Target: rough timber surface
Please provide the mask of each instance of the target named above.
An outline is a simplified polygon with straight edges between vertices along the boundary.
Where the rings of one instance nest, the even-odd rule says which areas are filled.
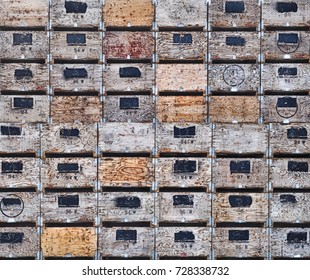
[[[97,239],[95,228],[87,227],[52,227],[50,228],[43,228],[43,232],[41,238],[41,244],[43,255],[43,257],[64,257],[68,256],[77,257],[94,257],[96,249]]]

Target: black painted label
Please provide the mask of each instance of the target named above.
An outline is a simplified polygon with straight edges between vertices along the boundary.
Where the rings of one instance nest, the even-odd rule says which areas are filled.
[[[74,137],[79,137],[80,131],[79,133],[79,129],[75,129],[71,128],[73,129],[61,129],[60,132],[60,136],[61,138]]]
[[[14,33],[13,36],[13,45],[32,45],[32,34],[22,34]]]
[[[298,34],[294,33],[279,33],[278,38],[278,43],[281,44],[298,44],[299,40],[299,38]]]
[[[115,202],[116,206],[116,207],[123,208],[140,208],[141,206],[141,201],[139,197],[129,196],[123,196],[125,197],[120,197],[116,198]]]
[[[281,194],[280,197],[280,202],[283,203],[297,203],[296,198],[294,195],[290,194]]]
[[[71,1],[65,1],[65,5],[66,13],[86,13],[87,7],[87,3]]]
[[[24,233],[18,232],[1,232],[0,235],[0,243],[3,244],[11,244],[22,243],[24,238]]]
[[[296,108],[297,106],[297,100],[296,98],[288,97],[280,97],[282,98],[278,98],[277,103],[277,107],[282,108],[289,108],[287,107]]]
[[[229,202],[231,207],[250,207],[252,204],[252,197],[248,195],[230,195],[229,198]]]
[[[288,67],[280,67],[278,70],[278,75],[281,76],[297,76],[297,68],[295,67],[290,68]]]
[[[194,205],[194,200],[193,202],[194,196],[195,195],[174,195],[173,198],[173,206],[189,207],[193,207]]]
[[[288,171],[295,172],[308,172],[308,162],[300,162],[292,161],[288,161]]]
[[[23,169],[23,163],[20,161],[16,162],[2,162],[2,173],[22,173]]]
[[[287,138],[290,139],[307,139],[307,129],[302,127],[293,127],[289,129],[287,129]]]
[[[229,241],[245,241],[249,240],[249,230],[230,230],[228,231],[229,235]]]
[[[289,232],[287,235],[287,242],[290,243],[307,243],[307,232]]]
[[[182,37],[181,34],[173,34],[173,43],[176,44],[192,44],[192,35],[190,34],[184,34]]]
[[[17,198],[4,198],[1,200],[1,204],[4,204],[2,205],[6,207],[9,206],[15,206],[13,205],[21,206],[22,204],[22,203],[21,199]]]
[[[16,80],[29,79],[33,78],[33,75],[31,70],[29,69],[16,69],[14,73],[15,78]]]
[[[296,12],[297,12],[298,8],[297,3],[293,2],[277,2],[276,5],[276,9],[279,13]]]
[[[22,131],[20,127],[3,126],[1,126],[1,135],[14,136],[21,135],[21,133]]]
[[[244,3],[243,1],[226,1],[225,4],[225,13],[244,13],[245,8]]]
[[[14,97],[13,102],[13,107],[19,109],[32,109],[34,105],[34,103],[33,98],[20,98]]]
[[[63,196],[58,196],[58,207],[62,208],[67,207],[79,207],[79,195],[61,195]]]
[[[196,170],[196,161],[192,160],[176,160],[174,163],[174,173],[194,173]]]
[[[135,97],[126,98],[124,97],[125,98],[120,98],[120,109],[139,109],[139,98]]]
[[[136,67],[120,67],[119,70],[119,74],[120,78],[137,78],[141,77],[141,71]]]
[[[78,78],[87,78],[88,76],[87,70],[84,68],[66,68],[64,71],[64,73],[65,79]]]
[[[252,171],[250,170],[251,166],[250,161],[246,160],[248,161],[231,161],[230,164],[230,170],[231,174],[236,173],[249,173]]]
[[[79,171],[79,167],[78,163],[59,163],[57,167],[58,172],[63,173],[78,173]]]
[[[116,240],[121,241],[132,241],[136,242],[137,240],[137,231],[135,230],[116,230]]]
[[[67,34],[67,44],[72,46],[85,45],[86,43],[86,34]]]
[[[196,127],[194,126],[183,128],[179,128],[175,126],[174,127],[174,138],[193,138],[196,134]]]
[[[193,232],[189,231],[181,231],[174,234],[174,242],[195,242],[195,234],[194,236]]]
[[[246,42],[244,38],[239,36],[233,36],[229,37],[226,37],[226,45],[231,46],[245,46]]]

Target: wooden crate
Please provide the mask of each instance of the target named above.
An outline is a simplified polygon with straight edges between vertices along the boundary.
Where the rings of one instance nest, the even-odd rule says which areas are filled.
[[[155,133],[155,129],[153,124],[149,123],[103,123],[99,125],[99,142],[98,144],[101,151],[106,152],[146,152],[151,153],[155,145],[154,141]]]
[[[201,123],[205,123],[207,118],[207,102],[205,96],[159,96],[157,102],[157,117],[160,122],[169,123],[173,123],[177,122],[184,123],[190,122]]]
[[[210,229],[206,227],[161,227],[157,229],[156,240],[156,248],[158,256],[161,257],[165,256],[172,257],[209,257],[211,249],[211,236]]]
[[[75,123],[67,124],[63,123],[61,124],[54,124],[44,125],[42,130],[41,139],[41,148],[44,154],[45,153],[95,153],[97,144],[97,126],[94,124],[89,124],[85,125],[80,123]]]
[[[257,32],[230,31],[228,32],[210,32],[210,38],[209,51],[211,55],[211,59],[214,61],[223,61],[227,60],[229,61],[234,60],[238,61],[257,60],[260,52],[260,40],[259,36]]]
[[[152,24],[154,19],[154,6],[152,0],[105,0],[103,7],[103,15],[104,23],[106,27],[147,27],[151,29]]]
[[[186,61],[191,60],[204,60],[207,52],[207,38],[204,32],[190,32],[192,31],[184,32],[185,31],[179,32],[158,32],[157,37],[156,44],[158,59],[160,61],[167,61],[182,60]]]
[[[89,192],[62,192],[58,193],[43,193],[41,201],[41,210],[44,223],[72,223],[95,222],[96,215],[97,209],[97,198],[95,193]]]
[[[27,188],[31,187],[35,188],[38,186],[40,178],[38,177],[40,169],[39,164],[39,160],[34,158],[23,158],[17,157],[19,158],[0,158],[1,167],[0,180],[0,187],[9,188],[7,187],[18,188]]]
[[[286,31],[282,30],[280,31],[268,31],[263,33],[262,44],[262,52],[263,50],[265,60],[281,60],[285,59],[300,60],[309,60],[310,56],[309,50],[310,38],[309,32],[301,31]]]
[[[45,0],[28,1],[18,0],[2,0],[0,4],[0,26],[21,27],[46,27],[48,22],[48,17],[49,1]]]
[[[211,96],[209,106],[209,114],[211,122],[220,123],[257,123],[259,118],[259,102],[258,97],[254,96],[228,96]]]
[[[272,124],[270,131],[269,141],[270,145],[271,152],[274,154],[292,154],[296,153],[297,154],[308,153],[310,150],[310,142],[309,138],[310,126],[309,124],[294,124],[286,125],[276,124]]]
[[[245,228],[237,227],[235,228],[215,228],[213,238],[213,248],[216,259],[226,257],[237,257],[241,258],[248,257],[266,257],[268,249],[268,242],[267,229],[263,228]]]
[[[43,228],[43,232],[41,238],[41,244],[43,255],[43,257],[65,257],[69,256],[76,257],[93,257],[95,256],[97,241],[97,237],[95,228],[91,227],[53,227],[49,228]]]
[[[32,257],[36,257],[39,250],[39,238],[36,227],[0,227],[0,257],[5,258],[13,258]]]
[[[103,73],[103,77],[105,89],[107,91],[143,91],[151,92],[153,88],[154,82],[154,70],[152,64],[132,63],[120,64],[107,64],[105,69]]]
[[[266,64],[262,65],[262,86],[265,91],[309,91],[310,89],[309,75],[310,71],[309,68],[309,64],[293,63],[295,64],[284,63],[279,64]]]
[[[211,164],[210,159],[206,158],[183,157],[181,158],[159,158],[156,167],[155,175],[157,183],[159,187],[207,187],[211,180]]]
[[[214,29],[218,28],[249,29],[254,29],[258,28],[260,20],[259,13],[260,15],[260,8],[259,1],[255,0],[245,0],[241,1],[237,0],[212,0],[210,5],[209,20],[212,28]]]
[[[54,96],[51,102],[51,115],[53,122],[69,123],[73,123],[77,121],[85,124],[90,123],[99,122],[102,117],[102,104],[99,97],[95,96]]]
[[[52,66],[51,75],[51,85],[54,92],[61,91],[77,91],[88,92],[86,91],[95,92],[99,92],[102,85],[102,69],[100,65],[94,64],[56,64]]]
[[[39,195],[35,192],[0,192],[0,222],[4,223],[21,222],[31,222],[36,223],[38,218],[40,214],[39,205]]]
[[[74,59],[83,60],[99,60],[102,52],[102,40],[100,32],[94,32],[84,31],[86,32],[78,31],[55,31],[51,33],[51,37],[50,44],[52,59],[57,60],[57,59],[62,60]]]
[[[159,123],[157,127],[156,136],[156,144],[158,147],[159,153],[208,153],[210,149],[211,145],[211,141],[212,131],[211,126],[206,124],[188,123]]]
[[[100,254],[104,257],[139,257],[146,256],[151,257],[154,249],[154,242],[155,238],[154,233],[154,229],[145,227],[130,227],[122,226],[124,227],[101,228],[101,231],[99,235],[99,250]]]
[[[0,59],[41,59],[46,59],[48,52],[48,41],[47,32],[41,31],[1,31],[0,34],[1,45],[0,46]]]
[[[257,188],[266,188],[268,181],[268,168],[267,161],[263,159],[247,158],[231,158],[227,159],[223,158],[216,158],[214,164],[213,168],[213,172],[214,184],[215,188],[242,188],[246,189]]]
[[[263,96],[261,103],[261,112],[263,119],[264,123],[276,122],[291,123],[305,123],[309,122],[310,110],[310,100],[309,96],[300,96],[292,95],[288,96],[287,95],[283,96]]]
[[[43,64],[33,63],[11,63],[7,64],[0,64],[0,90],[5,91],[5,90],[12,91],[46,91],[48,86],[49,77],[48,76],[48,71],[47,66]]]
[[[235,192],[233,193],[218,193],[214,194],[214,199],[212,205],[212,211],[215,223],[228,222],[259,222],[263,223],[267,221],[268,215],[268,195],[265,193],[252,193],[248,192],[244,193]]]
[[[306,188],[304,189],[310,188],[310,170],[309,172],[310,158],[287,158],[285,159],[273,159],[271,163],[270,170],[270,181],[273,188]]]
[[[268,131],[267,126],[263,125],[251,124],[216,124],[214,129],[213,142],[214,149],[216,154],[261,154],[266,153],[268,146]]]
[[[187,91],[192,92],[196,91],[205,92],[207,85],[207,70],[204,64],[158,64],[156,71],[156,83],[159,92],[165,92],[170,91],[174,92],[181,91]]]
[[[309,12],[310,14],[310,9],[308,1],[300,0],[288,1],[268,0],[264,0],[262,7],[262,15],[263,25],[266,27],[309,27],[310,23]]]
[[[146,192],[134,192],[104,192],[99,194],[98,214],[103,222],[152,222],[154,217],[154,198],[152,193]]]
[[[297,228],[275,228],[271,230],[271,234],[270,241],[271,245],[270,248],[272,257],[301,258],[305,257],[310,258],[310,243],[309,238],[310,232],[309,228],[301,228],[295,227]]]
[[[270,202],[270,217],[273,223],[281,222],[288,223],[299,223],[297,222],[306,223],[310,221],[309,213],[310,211],[310,193],[290,193],[284,192],[286,193],[273,193]]]
[[[40,135],[40,130],[38,125],[28,124],[20,124],[0,123],[0,149],[1,153],[21,153],[19,152],[26,153],[37,153],[40,148],[40,142],[41,144]]]
[[[153,58],[154,50],[154,38],[152,32],[135,32],[113,31],[106,31],[103,41],[103,51],[106,60],[111,60],[118,59],[116,60],[133,59],[146,59],[150,60]]]
[[[258,88],[260,84],[260,66],[257,64],[215,64],[210,66],[210,87],[212,92],[239,92],[246,91],[244,92],[252,91],[257,92]],[[229,95],[229,93],[226,94]]]
[[[97,0],[76,0],[72,1],[62,0],[52,0],[50,11],[50,15],[52,27],[68,27],[91,28],[98,28],[101,20],[101,13],[100,2]]]
[[[204,192],[165,192],[163,193],[159,193],[156,202],[156,209],[159,213],[157,215],[159,222],[188,222],[192,223],[199,222],[209,224],[210,219],[211,215],[211,195]]]
[[[100,159],[99,172],[99,179],[101,186],[106,187],[151,187],[154,180],[154,169],[153,164],[151,158],[143,157],[105,157]]]
[[[146,122],[151,123],[155,117],[155,106],[153,98],[151,95],[139,95],[129,94],[127,95],[109,95],[105,98],[104,107],[104,118],[109,122],[123,122],[144,123]]]
[[[164,27],[173,28],[181,27],[186,28],[204,28],[206,24],[207,20],[207,5],[204,0],[188,1],[177,0],[173,1],[165,0],[158,0],[156,8],[156,19],[158,26],[164,28]]]

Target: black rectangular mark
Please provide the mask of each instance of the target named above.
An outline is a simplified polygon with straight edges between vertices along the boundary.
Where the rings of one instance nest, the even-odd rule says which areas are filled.
[[[194,137],[196,134],[196,127],[194,126],[187,127],[185,128],[181,128],[174,126],[174,138],[194,138]]]
[[[14,72],[14,76],[16,80],[28,79],[32,79],[33,77],[32,71],[29,69],[16,69]]]
[[[231,174],[238,173],[244,173],[249,174],[251,172],[250,167],[251,169],[251,165],[249,160],[245,160],[247,161],[231,161],[230,164],[230,170]]]
[[[1,201],[1,205],[2,203],[4,207],[14,206],[18,205],[16,206],[20,206],[22,205],[22,201],[21,199],[17,197],[17,198],[8,197],[4,197]]]
[[[3,161],[2,164],[2,173],[22,173],[23,169],[23,165],[22,161],[12,162],[7,162]]]
[[[116,230],[116,240],[119,241],[130,241],[137,242],[137,231],[135,230]]]
[[[174,163],[174,173],[192,173],[196,172],[197,168],[196,166],[197,162],[194,160],[176,160]]]
[[[191,209],[194,205],[194,195],[174,195],[173,198],[173,206],[178,207],[191,207]]]
[[[279,33],[278,36],[278,44],[298,44],[299,40],[299,38],[298,34],[294,33]]]
[[[174,234],[174,242],[187,242],[185,243],[192,242],[190,243],[195,242],[195,234],[194,236],[193,232],[189,231],[180,231],[175,233]]]
[[[307,232],[289,232],[287,235],[287,242],[290,243],[307,243]]]
[[[278,74],[280,77],[283,76],[297,76],[297,67],[281,67],[279,68],[278,69]]]
[[[122,208],[141,208],[141,201],[139,197],[131,196],[126,196],[122,197],[117,197],[115,201],[116,208],[117,207]]]
[[[24,233],[20,232],[1,232],[0,235],[0,244],[13,244],[22,243],[24,238]]]
[[[65,79],[78,78],[87,78],[88,76],[87,70],[84,68],[66,68],[64,71],[64,73]]]
[[[229,36],[227,37],[226,38],[226,45],[231,46],[245,46],[246,42],[246,41],[243,37],[237,36]]]
[[[120,109],[139,109],[139,98],[137,97],[121,97],[119,100],[119,105]]]
[[[58,196],[58,207],[62,208],[73,207],[79,207],[79,195],[60,195],[62,196]]]
[[[280,13],[296,12],[298,11],[298,7],[297,3],[293,2],[277,2],[276,5],[276,10]]]
[[[300,162],[292,161],[288,161],[288,171],[295,172],[306,172],[310,171],[308,169],[308,162]]]
[[[1,135],[12,136],[17,136],[21,135],[22,131],[23,130],[19,127],[9,126],[1,126]]]
[[[141,72],[138,67],[120,67],[119,70],[119,74],[120,78],[140,78],[141,76]]]
[[[226,1],[225,4],[225,13],[244,13],[245,8],[244,3],[243,1]]]
[[[230,195],[229,198],[229,203],[232,208],[243,207],[249,207],[251,206],[253,201],[252,202],[252,197],[248,195]]]
[[[289,129],[287,129],[287,138],[290,139],[307,139],[307,129],[302,127],[293,127]]]
[[[248,241],[249,239],[249,230],[230,230],[228,231],[229,237],[229,241]]]
[[[13,108],[18,109],[33,109],[34,103],[34,102],[33,98],[24,98],[14,97],[13,100]]]
[[[86,13],[87,9],[87,3],[72,1],[65,1],[65,5],[66,13]]]
[[[64,129],[60,129],[60,138],[79,137],[80,133],[79,129],[74,128],[68,129],[62,128]]]
[[[296,108],[297,106],[297,98],[287,97],[281,97],[277,99],[277,107],[282,108]]]
[[[184,34],[182,37],[181,34],[173,34],[173,43],[176,44],[192,44],[192,35],[190,34]]]
[[[24,34],[14,33],[13,36],[13,45],[32,45],[32,34]]]
[[[280,197],[280,202],[283,203],[297,203],[297,201],[295,195],[289,194],[281,194]]]
[[[77,46],[86,45],[86,34],[67,34],[67,44],[70,46]]]
[[[57,165],[57,169],[59,173],[78,173],[79,171],[79,164],[77,163],[60,163]]]

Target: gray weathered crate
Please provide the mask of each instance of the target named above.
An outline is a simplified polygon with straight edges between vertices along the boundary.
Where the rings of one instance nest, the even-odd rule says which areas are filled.
[[[103,123],[99,125],[99,147],[102,152],[146,152],[151,153],[155,145],[154,141],[155,133],[155,129],[153,123]]]
[[[225,188],[227,189],[232,188],[236,189],[237,188],[248,189],[255,188],[266,188],[268,181],[268,167],[266,159],[244,158],[231,158],[227,159],[223,158],[216,158],[214,164],[213,168],[213,172],[214,184],[215,188]]]
[[[211,163],[210,159],[206,158],[183,157],[179,158],[168,158],[158,158],[156,165],[155,177],[157,182],[158,187],[184,187],[182,188],[191,187],[202,187],[207,188],[211,180]]]
[[[153,228],[141,227],[129,227],[124,226],[122,227],[100,228],[101,231],[99,235],[99,251],[102,257],[107,257],[151,257],[154,249],[154,243],[155,237]]]
[[[158,227],[156,235],[156,248],[158,256],[161,257],[167,256],[170,257],[210,257],[211,249],[211,237],[210,228],[206,227]]]
[[[252,258],[259,257],[267,257],[268,247],[268,242],[267,229],[263,228],[255,228],[237,227],[235,228],[215,228],[213,238],[213,248],[216,259],[226,257],[236,257],[243,258],[248,257]]]

